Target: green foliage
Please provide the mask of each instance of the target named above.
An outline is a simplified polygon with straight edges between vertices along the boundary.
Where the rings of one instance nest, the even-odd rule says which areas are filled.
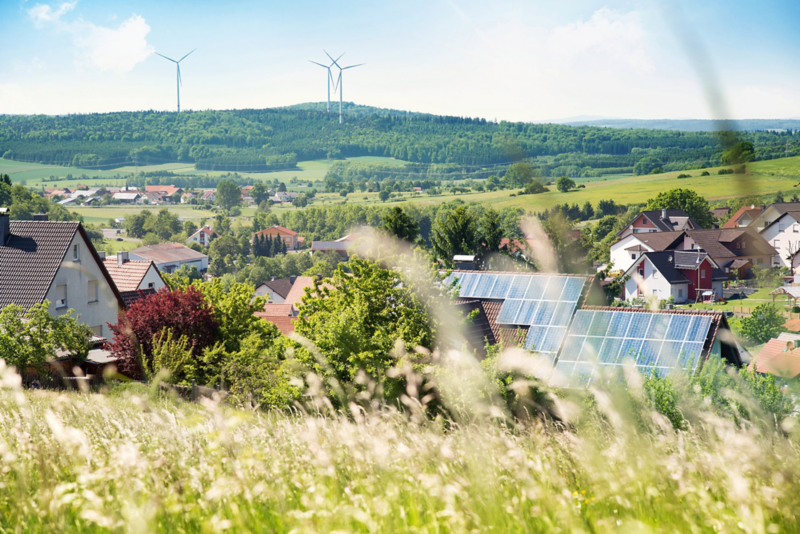
[[[249,335],[254,334],[268,337],[272,335],[275,327],[255,316],[254,313],[263,310],[266,300],[262,297],[254,297],[255,286],[246,282],[234,282],[226,287],[222,279],[215,278],[206,282],[196,282],[192,284],[201,291],[205,299],[211,306],[214,317],[219,322],[219,339],[229,353],[238,351],[242,340]]]
[[[727,175],[734,174],[734,170],[732,169],[719,169],[717,173],[719,175]]]
[[[775,307],[770,303],[764,303],[759,305],[754,309],[749,317],[745,317],[741,319],[741,333],[750,341],[754,343],[765,343],[771,339],[776,338],[782,329],[785,319]]]
[[[225,210],[230,211],[235,206],[239,206],[241,203],[241,190],[235,182],[227,180],[219,183],[216,190],[216,203]]]
[[[436,256],[444,261],[446,265],[453,266],[453,256],[461,254],[475,254],[479,252],[475,220],[462,205],[449,212],[440,212],[433,225],[430,237]]]
[[[478,222],[477,229],[480,238],[485,249],[490,252],[495,252],[499,251],[500,246],[503,235],[502,221],[498,212],[493,209],[489,208],[482,215]]]
[[[394,207],[384,214],[382,218],[382,228],[392,236],[405,241],[412,243],[416,240],[419,234],[419,224],[413,219],[400,207]]]
[[[713,221],[708,201],[704,198],[692,190],[678,188],[659,193],[656,197],[648,200],[645,210],[676,209],[681,209],[685,212],[703,228],[711,228]]]
[[[661,167],[662,165],[661,161],[657,158],[652,156],[646,156],[637,161],[633,168],[634,174],[639,175],[644,175],[651,174],[655,170]]]
[[[575,188],[576,184],[573,180],[565,176],[560,176],[555,182],[556,187],[559,191],[563,192],[567,192],[571,189]]]
[[[21,306],[9,305],[0,310],[0,359],[22,372],[29,368],[40,370],[45,362],[56,359],[58,352],[63,350],[79,359],[85,358],[88,352],[91,333],[88,327],[78,322],[72,309],[58,316],[52,316],[49,311],[50,302],[46,300],[39,304],[35,304],[26,311]]]
[[[182,265],[172,273],[161,273],[161,275],[168,287],[173,290],[182,287],[186,287],[190,285],[195,281],[202,281],[202,276],[195,266],[190,267],[186,264]]]
[[[605,215],[592,227],[592,237],[594,241],[602,241],[607,236],[614,231],[618,221],[617,217],[612,215]]]
[[[283,336],[275,335],[268,337],[252,334],[241,341],[241,349],[230,354],[225,358],[222,368],[222,379],[230,401],[242,405],[250,405],[266,409],[287,408],[301,396],[302,391],[290,383],[292,375],[291,364],[284,359],[284,355],[290,351],[295,344]]]
[[[538,181],[534,181],[529,184],[523,190],[518,193],[521,195],[534,194],[538,194],[542,193],[549,192],[549,189],[542,184],[542,183]]]
[[[187,383],[184,368],[190,365],[193,359],[192,349],[188,339],[184,334],[177,339],[173,339],[172,329],[165,329],[155,335],[153,341],[153,353],[151,359],[141,358],[142,367],[147,380],[151,381],[161,373],[166,372],[166,376],[162,375],[164,381],[170,383]]]
[[[741,141],[728,151],[724,152],[721,159],[724,164],[741,164],[756,160],[755,159],[755,149],[753,143],[749,141]]]
[[[675,429],[686,430],[687,424],[679,408],[679,395],[673,384],[669,378],[662,377],[654,371],[651,374],[644,377],[644,392],[647,400],[651,407],[669,419]]]

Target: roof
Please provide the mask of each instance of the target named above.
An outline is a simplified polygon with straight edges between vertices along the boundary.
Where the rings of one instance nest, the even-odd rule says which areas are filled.
[[[299,307],[301,299],[305,294],[305,288],[314,286],[314,276],[298,276],[284,300],[284,304],[290,304]],[[333,287],[328,285],[326,283],[326,287]]]
[[[475,256],[473,255],[454,255],[453,257],[453,261],[467,262],[471,262],[475,260]]]
[[[190,236],[186,239],[188,240],[201,233],[202,232],[213,237],[218,237],[218,234],[212,228],[207,225],[205,225]]]
[[[284,278],[283,279],[273,280],[265,282],[260,285],[265,285],[272,291],[284,299],[288,295],[293,285],[290,278]]]
[[[800,298],[800,286],[781,286],[768,294],[775,296],[780,295],[788,295],[795,299]]]
[[[785,378],[794,378],[800,375],[800,349],[795,349],[793,341],[784,341],[776,339],[771,339],[762,349],[748,368],[753,369],[760,373],[770,373]]]
[[[464,299],[456,299],[454,302],[455,308],[465,315],[477,309],[478,313],[463,329],[463,333],[469,346],[483,359],[486,355],[485,346],[487,342],[492,345],[496,344],[496,339],[483,304],[480,300]]]
[[[354,243],[351,241],[312,241],[311,249],[312,251],[329,250],[346,250]]]
[[[795,332],[799,332],[800,330],[800,319],[791,319],[787,321],[783,324],[783,328]]]
[[[747,266],[753,264],[747,259],[736,259],[731,262],[727,265],[725,266],[731,269],[740,269]]]
[[[296,236],[298,232],[295,232],[289,229],[279,225],[274,225],[270,227],[257,232],[252,235],[266,235],[271,230],[277,231],[277,233],[286,235],[291,236]]]
[[[116,256],[108,256],[103,262],[106,268],[120,292],[131,291],[137,290],[139,285],[151,266],[159,272],[151,260],[129,260],[122,264],[119,264]]]
[[[641,212],[634,220],[638,219],[641,215],[647,219],[661,232],[672,232],[678,230],[683,230],[686,225],[692,228],[702,228],[699,224],[689,217],[687,213],[680,209],[666,209],[667,220],[662,218],[664,210],[653,210]],[[617,235],[621,233],[631,225],[629,224],[621,231]]]
[[[153,261],[157,264],[175,262],[196,261],[207,257],[207,256],[179,243],[165,243],[163,244],[144,246],[130,251],[130,253]]]
[[[718,229],[687,230],[686,234],[703,250],[714,258],[734,258],[740,256],[751,256],[755,253],[763,255],[773,255],[777,252],[762,236],[746,228],[722,228]],[[749,248],[740,250],[728,248],[725,244],[734,241],[744,236],[748,237]]]
[[[119,200],[136,200],[141,195],[137,192],[118,192],[113,195],[113,198]]]
[[[293,304],[265,304],[263,312],[256,312],[262,317],[270,317],[291,316],[295,316]]]
[[[138,289],[134,290],[122,291],[120,293],[126,308],[128,308],[137,301],[141,298],[157,293],[154,288],[146,288],[144,289]]]
[[[265,316],[260,312],[256,312],[255,315],[263,319],[276,325],[282,334],[285,335],[291,334],[295,329],[295,322],[294,324],[295,317],[275,317]]]
[[[120,307],[125,305],[115,284],[104,266],[80,222],[32,221],[19,221],[13,220],[9,222],[10,234],[5,244],[0,244],[0,308],[13,303],[27,309],[43,301],[62,262],[76,233],[80,233],[90,253],[100,268],[103,275],[117,298]]]
[[[751,222],[763,211],[760,206],[749,205],[740,207],[728,220],[721,228],[738,228],[738,222],[745,214],[751,218]]]
[[[668,283],[673,284],[687,284],[691,282],[684,273],[683,270],[696,270],[703,261],[708,260],[712,266],[712,280],[728,280],[727,275],[718,268],[716,263],[706,253],[694,251],[658,251],[644,253],[640,258],[647,258],[650,262],[661,274]],[[633,263],[626,273],[632,272],[641,262],[640,260]]]
[[[173,185],[148,185],[144,188],[146,192],[160,192],[164,193],[169,196],[181,191],[181,188]]]
[[[713,208],[710,210],[713,217],[718,218],[722,217],[730,213],[731,209],[730,207],[722,207],[720,208]]]

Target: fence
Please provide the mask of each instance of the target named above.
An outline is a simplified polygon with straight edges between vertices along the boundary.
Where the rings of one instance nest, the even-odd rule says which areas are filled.
[[[734,314],[744,316],[750,316],[755,308],[752,307],[734,306],[733,305],[732,310]],[[788,319],[800,319],[800,313],[794,313],[783,311],[779,311],[779,313]]]

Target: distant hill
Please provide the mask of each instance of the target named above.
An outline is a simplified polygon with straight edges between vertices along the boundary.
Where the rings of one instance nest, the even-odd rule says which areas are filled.
[[[557,123],[572,126],[588,126],[627,129],[637,129],[642,128],[647,129],[698,132],[707,132],[723,130],[734,131],[793,131],[800,130],[800,119],[749,119],[734,121],[719,121],[695,119],[672,120],[668,119],[586,119],[570,120],[568,119]]]

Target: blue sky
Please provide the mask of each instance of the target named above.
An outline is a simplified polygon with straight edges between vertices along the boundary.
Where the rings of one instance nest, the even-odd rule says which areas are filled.
[[[171,110],[175,108],[175,67],[154,52],[177,58],[197,47],[197,51],[182,64],[182,108],[187,109],[263,108],[326,99],[325,71],[307,60],[325,61],[323,48],[334,55],[346,52],[342,62],[367,64],[344,73],[344,99],[362,104],[443,114],[529,121],[556,119],[584,115],[633,118],[800,118],[800,2],[781,0],[614,1],[464,0],[407,0],[391,2],[363,0],[226,1],[0,0],[0,113],[66,113],[148,109]]]

